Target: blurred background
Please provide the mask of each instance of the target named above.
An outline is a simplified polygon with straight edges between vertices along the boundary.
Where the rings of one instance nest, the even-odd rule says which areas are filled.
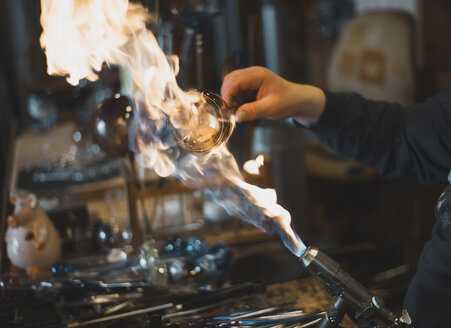
[[[272,238],[230,217],[200,192],[187,190],[174,181],[157,177],[155,173],[136,167],[125,158],[104,152],[94,140],[91,127],[94,109],[105,100],[122,91],[126,81],[124,69],[116,67],[104,67],[97,82],[82,81],[78,86],[71,86],[61,77],[49,76],[46,72],[45,54],[40,46],[40,2],[36,0],[2,0],[0,4],[0,134],[1,236],[6,231],[6,218],[13,208],[9,201],[10,193],[35,193],[44,209],[57,227],[63,242],[63,253],[68,255],[90,250],[121,248],[126,251],[138,232],[142,241],[149,237],[164,240],[176,235],[201,236],[209,243],[220,240],[237,249],[230,279],[236,282],[259,278],[277,281],[292,279],[299,275],[297,264],[290,253]],[[387,1],[352,0],[247,0],[142,0],[143,5],[158,19],[148,27],[155,33],[163,52],[180,57],[179,84],[184,91],[192,88],[219,92],[223,76],[234,69],[257,65],[264,66],[291,81],[311,84],[334,91],[356,91],[369,98],[408,104],[423,101],[451,83],[451,6],[447,0],[409,0]],[[363,167],[337,155],[317,142],[315,136],[292,125],[290,121],[260,121],[238,125],[228,144],[240,166],[260,154],[265,154],[266,170],[258,177],[247,177],[258,185],[276,187],[280,204],[290,211],[295,228],[306,243],[322,247],[348,263],[353,273],[368,282],[379,272],[395,268],[403,281],[391,288],[395,298],[402,294],[416,265],[419,253],[431,232],[435,202],[444,186],[424,186],[411,181],[382,179],[376,170]],[[2,242],[1,272],[8,271],[9,262]],[[130,224],[132,216],[140,224],[141,230]],[[281,265],[293,269],[280,272]]]

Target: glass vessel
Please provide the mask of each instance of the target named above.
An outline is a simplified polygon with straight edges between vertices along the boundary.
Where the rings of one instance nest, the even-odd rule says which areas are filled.
[[[196,152],[208,152],[216,148],[223,143],[227,142],[235,127],[235,116],[227,104],[218,94],[210,92],[203,92],[201,95],[204,101],[200,101],[194,104],[195,110],[191,111],[187,114],[186,112],[180,112],[180,115],[176,118],[177,124],[171,124],[173,133],[180,146],[189,151]]]

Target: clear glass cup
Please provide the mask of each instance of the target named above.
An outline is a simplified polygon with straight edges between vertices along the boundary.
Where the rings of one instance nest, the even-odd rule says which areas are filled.
[[[173,133],[180,146],[189,151],[196,152],[208,152],[216,148],[223,143],[227,142],[235,127],[235,117],[232,111],[223,99],[218,94],[210,92],[201,92],[202,100],[194,104],[195,110],[188,113],[182,111],[176,119],[178,123],[172,126]]]

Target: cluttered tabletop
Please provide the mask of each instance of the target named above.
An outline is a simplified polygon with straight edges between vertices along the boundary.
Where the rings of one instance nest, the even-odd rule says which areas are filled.
[[[308,319],[317,318],[317,312],[324,309],[328,299],[322,289],[308,278],[277,285],[258,282],[244,282],[230,283],[223,280],[224,270],[228,270],[231,255],[229,247],[224,244],[215,244],[218,254],[222,251],[221,260],[212,260],[205,256],[183,256],[177,248],[187,240],[179,236],[169,242],[164,249],[172,248],[171,254],[156,256],[157,246],[150,242],[146,242],[139,257],[130,256],[125,260],[116,251],[105,254],[85,256],[76,260],[61,261],[52,266],[52,274],[34,274],[13,270],[2,275],[1,286],[1,317],[2,327],[32,327],[36,326],[55,327],[97,326],[124,326],[145,327],[168,326],[175,327],[187,325],[200,327],[207,326],[226,326],[230,324],[249,325],[253,321],[252,326],[262,326],[262,322],[276,324],[302,317],[308,313]],[[207,245],[202,238],[195,237],[195,242]],[[216,265],[222,267],[211,268]]]
[[[244,283],[220,288],[214,291],[207,291],[175,297],[157,288],[146,287],[136,288],[131,287],[123,288],[119,287],[94,293],[79,289],[79,295],[67,295],[68,289],[55,294],[49,291],[7,291],[1,301],[3,310],[1,320],[6,327],[77,327],[81,326],[104,327],[195,327],[304,327],[316,324],[322,318],[330,303],[330,296],[315,278],[307,277],[286,282],[267,285],[257,283]],[[346,317],[342,323],[345,327],[358,327]]]
[[[24,272],[13,267],[0,278],[0,321],[3,327],[158,327],[303,327],[313,326],[324,317],[332,298],[321,282],[307,274],[298,261],[278,240],[269,238],[253,229],[241,232],[241,238],[227,239],[228,233],[220,235],[225,241],[217,242],[218,234],[205,238],[193,235],[169,237],[164,243],[148,240],[143,243],[139,254],[126,254],[123,250],[112,248],[80,257],[76,256],[55,262],[51,268],[51,273]],[[345,327],[357,326],[346,316],[342,322]],[[251,243],[243,244],[242,240],[251,240]]]

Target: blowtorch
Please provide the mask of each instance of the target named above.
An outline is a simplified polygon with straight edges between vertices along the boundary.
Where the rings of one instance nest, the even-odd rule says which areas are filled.
[[[343,270],[339,264],[318,249],[313,247],[309,247],[299,259],[304,268],[313,276],[323,283],[324,283],[328,291],[333,297],[326,315],[317,326],[321,328],[332,327],[338,327],[346,312],[363,327],[393,328],[398,327],[413,327],[411,319],[407,311],[403,309],[402,314],[399,318],[391,311],[386,306],[382,298],[372,293],[359,283]]]

